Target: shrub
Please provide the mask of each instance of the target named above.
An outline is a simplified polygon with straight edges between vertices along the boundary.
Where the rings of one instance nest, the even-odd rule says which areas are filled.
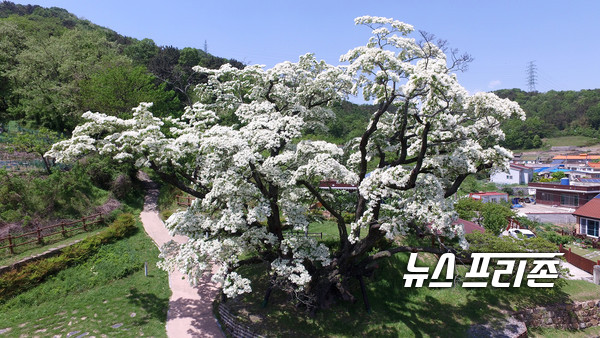
[[[539,233],[541,237],[545,238],[547,240],[558,245],[561,244],[565,245],[573,241],[573,237],[571,236],[564,236],[557,233],[553,231],[544,231]]]
[[[343,212],[342,217],[343,215],[344,221],[348,224],[354,222],[355,218],[355,214],[353,213],[347,212]]]

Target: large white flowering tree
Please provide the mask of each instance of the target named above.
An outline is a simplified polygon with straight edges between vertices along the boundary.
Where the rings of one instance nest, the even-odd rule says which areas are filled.
[[[366,45],[351,50],[340,59],[349,65],[336,67],[318,61],[310,54],[301,57],[298,63],[285,62],[266,70],[259,66],[248,66],[241,70],[225,65],[220,70],[195,69],[208,75],[208,82],[197,87],[199,102],[188,108],[180,118],[156,118],[148,111],[149,104],[142,103],[129,121],[88,111],[83,117],[89,121],[76,128],[71,139],[55,144],[48,154],[60,161],[73,160],[87,152],[94,151],[151,168],[164,180],[197,198],[188,209],[170,217],[166,225],[172,232],[190,237],[188,243],[164,247],[165,266],[182,268],[195,282],[215,263],[220,269],[214,278],[223,283],[223,293],[229,297],[252,291],[250,282],[236,270],[246,262],[266,261],[272,286],[291,292],[312,306],[325,306],[334,297],[353,299],[347,281],[371,273],[377,259],[402,251],[419,250],[436,252],[438,248],[413,248],[402,244],[399,238],[411,233],[458,238],[464,244],[462,227],[451,225],[455,216],[450,198],[468,175],[486,169],[505,166],[511,154],[497,144],[504,137],[499,122],[512,116],[525,117],[517,104],[488,93],[468,94],[452,72],[467,59],[449,56],[429,39],[419,43],[410,37],[412,26],[390,19],[375,17],[359,17],[355,23],[371,27],[373,35]],[[334,116],[326,107],[348,94],[362,92],[367,100],[374,99],[377,106],[362,136],[344,147],[322,141],[303,139],[303,132],[324,126],[322,122]],[[340,244],[330,248],[310,237],[286,235],[285,229],[307,231],[309,207],[318,201],[336,220]],[[343,215],[348,209],[349,193],[319,188],[320,181],[329,180],[359,186],[352,207],[355,216],[353,222]]]

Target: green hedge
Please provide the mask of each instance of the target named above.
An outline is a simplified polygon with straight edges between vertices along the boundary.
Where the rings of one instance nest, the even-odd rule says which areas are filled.
[[[102,245],[116,241],[118,239],[126,237],[137,231],[134,215],[125,213],[118,216],[105,230],[78,243],[64,249],[60,255],[36,261],[25,265],[19,268],[10,270],[0,276],[0,302],[4,302],[12,296],[37,285],[43,281],[48,277],[70,266],[81,263],[100,250]]]

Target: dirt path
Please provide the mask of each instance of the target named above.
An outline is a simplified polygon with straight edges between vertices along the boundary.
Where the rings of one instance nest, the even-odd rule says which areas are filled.
[[[172,293],[169,303],[166,328],[168,337],[225,337],[217,323],[212,311],[212,302],[218,294],[218,286],[210,281],[210,277],[206,275],[199,287],[192,287],[179,271],[169,272],[169,283]],[[159,248],[165,243],[173,239],[181,244],[188,239],[182,236],[171,237],[158,214],[156,206],[158,195],[158,187],[143,172],[139,177],[147,186],[144,208],[140,215],[145,230],[155,242]]]

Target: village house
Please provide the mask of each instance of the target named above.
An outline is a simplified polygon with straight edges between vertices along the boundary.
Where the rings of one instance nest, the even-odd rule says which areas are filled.
[[[578,226],[577,231],[580,234],[584,234],[591,237],[599,238],[600,216],[600,195],[597,195],[586,203],[577,209],[573,214],[576,217]]]
[[[534,182],[528,184],[528,188],[535,188],[536,203],[555,206],[572,207],[578,207],[583,205],[600,193],[600,185],[572,185],[568,179],[564,179],[560,182],[563,184]]]
[[[571,169],[577,172],[582,178],[586,178],[599,179],[600,177],[600,162],[588,162],[587,164],[577,167],[578,168],[572,167]]]
[[[512,162],[512,163],[524,165],[536,164],[541,163],[541,159],[539,155],[535,154],[536,155],[532,155],[519,153],[514,155]]]
[[[494,192],[480,192],[476,193],[471,193],[469,194],[469,198],[471,198],[475,200],[479,200],[484,203],[492,202],[496,203],[504,201],[504,202],[508,202],[508,194],[506,193]]]
[[[552,160],[552,164],[559,164],[572,165],[576,164],[583,165],[600,160],[600,155],[593,155],[582,153],[584,154],[572,155],[562,155],[554,156]]]
[[[509,172],[498,172],[491,175],[490,181],[497,184],[526,184],[530,182],[533,178],[533,174],[534,172],[533,168],[513,163],[511,163],[509,168]]]

